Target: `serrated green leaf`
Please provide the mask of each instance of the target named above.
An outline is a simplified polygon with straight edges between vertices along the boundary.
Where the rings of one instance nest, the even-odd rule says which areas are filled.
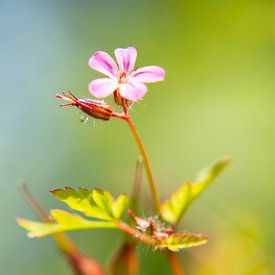
[[[213,182],[218,175],[219,177],[220,173],[233,161],[229,158],[222,158],[214,163],[211,167],[204,169],[200,172],[196,181],[192,186],[192,195],[193,199],[199,196],[209,184]]]
[[[168,200],[162,203],[161,208],[161,213],[162,217],[165,221],[170,223],[173,224],[177,223],[181,215],[187,207],[190,202],[191,194],[191,183],[189,182],[185,182],[176,192],[172,194],[170,200]]]
[[[92,203],[92,195],[88,190],[80,187],[78,192],[74,189],[70,187],[65,187],[65,189],[58,189],[50,191],[56,198],[65,203],[72,209],[75,210],[82,212],[85,214],[85,212],[89,212],[92,206],[91,201]]]
[[[57,189],[50,192],[56,197],[56,198],[65,203],[72,209],[81,212],[86,216],[102,220],[110,221],[115,219],[119,219],[124,211],[128,204],[128,198],[124,195],[119,196],[118,199],[113,202],[113,198],[110,192],[105,190],[95,188],[90,192],[84,188],[79,188],[79,191],[69,187],[64,188],[66,189]]]
[[[108,191],[96,188],[94,188],[92,192],[92,196],[94,201],[98,208],[102,209],[103,210],[112,218],[112,203],[113,199],[111,193]]]
[[[56,210],[51,210],[51,214],[53,219],[53,223],[46,223],[30,221],[22,218],[17,218],[17,223],[28,231],[29,231],[28,236],[31,238],[38,237],[42,237],[48,235],[68,231],[86,229],[110,228],[116,228],[118,223],[110,221],[108,222],[104,222],[94,221],[88,220],[76,214],[69,213],[63,210],[55,209]]]
[[[161,249],[162,248],[166,248],[174,252],[178,252],[180,249],[189,248],[202,245],[208,242],[208,237],[200,234],[184,233],[176,233],[170,235],[166,238],[159,240],[156,247]]]
[[[227,158],[223,158],[214,163],[211,167],[203,170],[199,175],[198,179],[193,183],[188,182],[184,182],[180,188],[176,192],[172,194],[170,199],[162,203],[161,208],[161,215],[164,220],[169,223],[174,224],[178,223],[183,214],[194,200],[194,199],[198,197],[213,180],[222,172],[224,168],[230,164],[231,159]]]
[[[112,204],[112,214],[115,219],[120,219],[121,216],[123,212],[127,207],[129,203],[129,200],[127,196],[123,194],[122,193]]]

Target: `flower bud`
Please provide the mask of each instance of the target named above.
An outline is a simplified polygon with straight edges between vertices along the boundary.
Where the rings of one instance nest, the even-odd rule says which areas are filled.
[[[132,103],[132,101],[124,98],[120,95],[119,89],[116,89],[114,92],[114,99],[116,104],[122,106],[122,107],[126,105],[128,108]]]
[[[82,110],[84,113],[97,119],[108,120],[111,118],[113,112],[112,111],[112,106],[109,104],[103,101],[88,99],[79,99],[75,96],[69,91],[68,90],[69,95],[62,93],[61,95],[57,94],[56,97],[64,100],[70,103],[66,104],[62,104],[59,106],[67,106],[67,107],[71,106],[75,106]]]

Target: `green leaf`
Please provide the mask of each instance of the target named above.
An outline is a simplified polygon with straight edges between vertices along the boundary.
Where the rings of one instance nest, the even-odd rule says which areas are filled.
[[[170,200],[167,200],[161,204],[161,215],[164,220],[172,224],[176,224],[179,220],[181,216],[187,208],[191,201],[192,195],[191,191],[192,187],[190,182],[185,182],[176,192],[172,194]]]
[[[213,182],[217,176],[219,176],[222,171],[230,164],[232,163],[232,159],[230,158],[222,158],[214,163],[211,167],[204,169],[200,172],[196,181],[193,185],[192,188],[192,195],[193,199],[199,196],[209,184]]]
[[[189,248],[202,245],[208,242],[208,237],[200,234],[186,233],[176,233],[168,236],[168,237],[158,241],[156,247],[160,249],[162,248],[166,248],[174,252],[178,252],[180,249]]]
[[[94,188],[92,192],[93,199],[95,203],[99,208],[103,209],[111,215],[112,204],[112,200],[113,200],[112,196],[109,191],[104,190],[96,188]]]
[[[128,205],[128,197],[125,195],[120,195],[115,201],[110,192],[105,190],[94,188],[91,193],[86,189],[80,187],[78,191],[74,189],[69,187],[65,187],[65,189],[57,189],[50,192],[55,196],[55,197],[68,205],[72,209],[82,212],[86,216],[102,220],[110,221],[116,219],[120,219],[121,215]]]
[[[211,167],[203,170],[199,175],[198,179],[194,183],[188,182],[184,182],[180,188],[176,192],[172,194],[170,199],[162,203],[161,208],[161,215],[164,220],[169,223],[174,224],[178,223],[180,219],[189,206],[205,189],[223,170],[226,167],[231,163],[231,159],[227,158],[223,158],[214,163]]]
[[[53,223],[46,223],[30,221],[25,219],[19,218],[16,219],[17,223],[28,231],[29,231],[28,236],[31,238],[38,237],[42,237],[48,235],[68,231],[86,229],[110,228],[117,228],[117,223],[112,221],[104,222],[88,220],[76,214],[69,213],[62,210],[56,209],[51,211],[51,215],[53,219]]]
[[[127,207],[129,203],[129,200],[127,196],[123,194],[121,194],[112,204],[112,214],[115,219],[120,219],[120,218],[123,213],[123,212]]]

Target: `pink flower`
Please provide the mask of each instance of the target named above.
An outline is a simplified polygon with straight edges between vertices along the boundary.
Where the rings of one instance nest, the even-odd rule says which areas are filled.
[[[127,48],[119,48],[114,51],[116,58],[117,64],[108,53],[102,51],[98,51],[93,54],[89,60],[89,66],[93,69],[105,75],[107,77],[94,80],[89,84],[89,90],[92,95],[99,98],[103,98],[111,95],[114,91],[118,90],[121,96],[126,99],[132,101],[137,101],[145,95],[147,91],[147,86],[143,83],[151,83],[164,80],[165,74],[164,69],[158,66],[146,66],[133,70],[136,62],[137,54],[135,47],[129,47]]]

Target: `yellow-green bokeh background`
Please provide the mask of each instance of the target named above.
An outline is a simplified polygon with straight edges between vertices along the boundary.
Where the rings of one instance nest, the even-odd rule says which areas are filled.
[[[275,234],[275,89],[275,2],[271,0],[254,0],[166,1],[162,0],[144,1],[121,0],[117,1],[48,1],[0,1],[0,46],[1,64],[0,68],[1,90],[0,182],[1,186],[0,273],[12,275],[69,274],[68,267],[55,248],[51,239],[29,240],[23,230],[17,226],[14,220],[16,216],[35,219],[34,215],[25,202],[17,189],[17,181],[25,178],[31,191],[46,208],[64,207],[50,195],[48,190],[65,186],[101,187],[110,189],[113,193],[130,192],[138,152],[127,126],[121,121],[79,123],[80,114],[73,109],[60,109],[58,100],[54,98],[55,93],[69,89],[82,97],[88,97],[87,84],[100,75],[87,67],[87,60],[93,52],[100,49],[112,53],[115,47],[135,46],[138,51],[138,66],[153,64],[163,66],[167,73],[166,82],[150,85],[150,91],[141,103],[135,104],[133,118],[143,138],[149,154],[162,197],[166,196],[177,188],[184,179],[193,179],[197,171],[224,154],[232,156],[235,162],[188,212],[182,224],[184,230],[208,234],[211,238],[208,245],[179,254],[188,274],[274,274]],[[113,231],[85,231],[70,234],[82,249],[106,264],[119,243],[120,233]],[[142,274],[170,274],[165,257],[141,246]],[[148,207],[149,195],[144,186],[144,204]]]

